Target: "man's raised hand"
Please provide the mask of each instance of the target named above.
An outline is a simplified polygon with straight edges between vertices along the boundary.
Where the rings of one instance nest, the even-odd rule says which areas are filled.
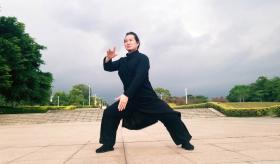
[[[115,57],[116,56],[117,56],[116,52],[116,48],[115,46],[112,50],[110,49],[107,50],[106,61],[108,61]]]

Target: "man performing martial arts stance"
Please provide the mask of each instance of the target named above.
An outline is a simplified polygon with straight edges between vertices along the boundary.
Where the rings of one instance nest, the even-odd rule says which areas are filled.
[[[176,145],[181,145],[182,148],[188,150],[193,150],[194,146],[190,142],[192,137],[181,119],[181,113],[173,110],[170,106],[159,98],[153,89],[151,83],[150,83],[148,74],[150,66],[148,57],[138,51],[140,45],[140,41],[137,35],[133,32],[129,32],[125,35],[124,44],[125,48],[128,52],[125,57],[121,57],[119,60],[113,61],[112,60],[116,55],[115,48],[107,50],[107,54],[103,61],[104,70],[112,72],[113,71],[118,71],[118,74],[123,84],[124,90],[123,94],[118,97],[116,102],[105,109],[102,118],[99,143],[103,144],[100,148],[96,149],[96,153],[100,153],[114,150],[114,147],[116,139],[116,133],[121,119],[123,119],[122,126],[134,130],[142,129],[157,122],[158,120],[162,122],[168,131],[171,137]]]

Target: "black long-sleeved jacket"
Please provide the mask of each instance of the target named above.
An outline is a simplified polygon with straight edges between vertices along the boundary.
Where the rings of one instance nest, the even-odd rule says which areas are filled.
[[[104,70],[109,71],[114,71],[118,70],[118,73],[121,80],[123,84],[124,90],[124,94],[130,99],[136,98],[144,94],[151,94],[148,96],[152,96],[156,98],[157,98],[157,96],[153,89],[149,80],[148,72],[150,67],[148,57],[138,51],[135,51],[129,54],[126,54],[126,57],[123,57],[116,61],[112,62],[112,60],[106,63],[104,61]]]
[[[137,113],[146,113],[144,114],[153,113],[174,113],[175,111],[170,108],[169,105],[160,99],[158,97],[153,89],[151,84],[149,80],[149,70],[150,66],[148,57],[138,51],[134,51],[134,52],[126,54],[126,57],[123,57],[118,60],[114,61],[111,60],[106,63],[105,60],[106,58],[103,59],[103,64],[104,70],[112,72],[113,71],[118,71],[118,74],[123,84],[124,93],[128,98],[128,102],[127,106],[125,110],[130,110]],[[123,122],[123,126],[124,126],[130,129],[137,129],[145,127],[157,121],[153,120],[145,120],[145,117],[142,117],[142,115],[137,114],[132,118],[124,118]],[[135,125],[130,125],[131,120],[132,122],[136,121],[140,122],[139,127],[132,127]],[[180,112],[175,112],[178,114]]]

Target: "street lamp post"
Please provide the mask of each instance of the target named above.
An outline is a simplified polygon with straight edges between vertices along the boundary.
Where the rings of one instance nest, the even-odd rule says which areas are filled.
[[[53,101],[53,96],[51,94],[50,99],[51,104]]]
[[[60,103],[59,100],[60,100],[59,97],[58,95],[58,99],[57,106],[61,105],[58,103]]]
[[[90,85],[87,86],[89,87],[88,94],[88,104],[90,107],[90,99],[91,93],[90,88],[91,90]]]
[[[94,105],[96,108],[96,94],[94,94]]]
[[[188,99],[187,88],[185,88],[185,92],[186,100],[186,105],[188,103]]]
[[[100,98],[100,109],[102,109],[103,103],[102,98]]]
[[[51,93],[50,100],[52,106],[54,96],[53,93],[53,86],[51,86]],[[0,7],[1,9],[1,5]],[[54,105],[55,105],[55,104],[54,103]]]

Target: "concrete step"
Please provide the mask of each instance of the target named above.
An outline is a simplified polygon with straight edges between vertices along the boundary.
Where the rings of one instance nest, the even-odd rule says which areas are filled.
[[[21,124],[32,124],[53,123],[74,122],[93,122],[100,121],[102,117],[103,111],[102,109],[79,109],[75,110],[52,110],[46,113],[21,114],[8,114],[0,115],[0,125]],[[184,109],[176,110],[182,113],[182,118],[203,118],[222,117],[223,115],[215,110],[213,109],[202,108],[200,109]]]

